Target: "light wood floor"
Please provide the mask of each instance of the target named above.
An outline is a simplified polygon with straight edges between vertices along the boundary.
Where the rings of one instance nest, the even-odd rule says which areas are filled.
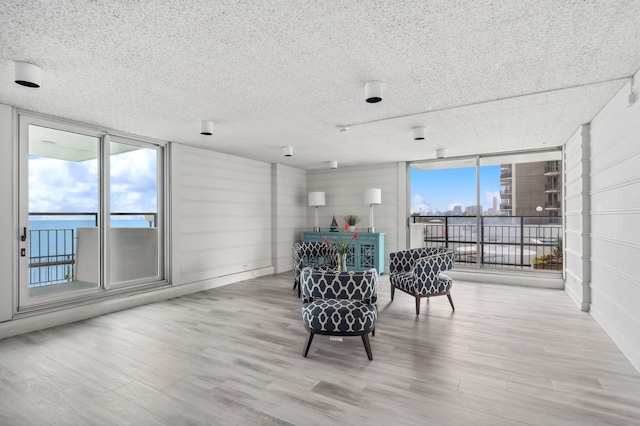
[[[331,341],[325,336],[316,336],[306,360],[301,354],[307,336],[300,320],[300,301],[292,287],[291,273],[252,280],[51,329],[0,340],[0,425],[184,425],[191,424],[252,425],[271,424],[330,425],[337,424],[414,425],[621,425],[640,424],[640,375],[589,315],[579,311],[563,291],[455,282],[452,294],[457,309],[453,314],[445,296],[423,302],[420,317],[415,316],[413,299],[400,292],[391,304],[387,276],[381,277],[379,319],[375,338],[371,338],[374,361],[368,361],[360,338],[347,338],[342,342]]]

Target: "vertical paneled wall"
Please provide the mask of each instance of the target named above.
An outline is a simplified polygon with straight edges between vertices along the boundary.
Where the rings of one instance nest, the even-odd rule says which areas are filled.
[[[301,241],[301,232],[306,228],[307,196],[307,182],[306,171],[278,164],[272,164],[273,208],[273,223],[274,265],[276,273],[292,270],[292,244]]]
[[[404,183],[399,182],[400,177],[406,175],[406,166],[402,163],[389,163],[372,166],[352,167],[333,169],[312,170],[307,173],[307,192],[318,191],[325,191],[326,205],[319,208],[319,223],[321,230],[328,230],[333,216],[341,226],[344,222],[344,216],[353,214],[361,218],[355,229],[362,232],[367,232],[369,221],[369,206],[364,204],[364,192],[366,188],[381,188],[382,204],[374,206],[374,223],[376,232],[385,233],[385,264],[388,265],[389,252],[397,250],[399,241],[405,242],[406,232],[406,217],[399,221],[399,211],[406,211],[406,196],[404,192]],[[312,230],[314,222],[314,213],[313,208],[307,206],[307,229]]]
[[[226,155],[173,143],[171,168],[172,196],[172,239],[173,255],[172,272],[174,286],[272,266],[271,164]]]
[[[640,370],[640,277],[640,100],[630,107],[628,103],[629,83],[623,88],[596,117],[591,124],[591,313],[635,366]],[[635,75],[635,81],[640,83],[640,75]],[[637,84],[634,91],[640,90]]]
[[[13,294],[14,282],[17,278],[14,253],[18,250],[16,229],[17,223],[14,219],[13,178],[13,173],[17,171],[13,146],[13,109],[9,106],[0,104],[0,148],[4,154],[0,157],[0,189],[4,202],[0,204],[0,233],[3,237],[0,241],[0,268],[2,272],[0,276],[0,322],[10,320],[12,316],[14,299]]]
[[[588,249],[590,241],[589,229],[590,217],[589,170],[590,125],[583,125],[566,144],[564,153],[565,157],[564,165],[565,199],[564,205],[565,219],[564,261],[566,269],[566,275],[565,290],[579,307],[586,312],[590,309],[590,254]]]

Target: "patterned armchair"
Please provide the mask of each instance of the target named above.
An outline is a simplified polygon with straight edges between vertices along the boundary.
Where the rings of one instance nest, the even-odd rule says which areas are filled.
[[[416,248],[390,253],[390,270],[391,300],[393,301],[396,288],[415,297],[416,316],[420,314],[420,298],[446,295],[453,310],[455,309],[450,292],[453,283],[451,278],[440,272],[452,269],[454,261],[453,252],[450,248],[440,247],[442,248]]]
[[[335,246],[328,246],[322,242],[304,242],[293,244],[293,259],[294,289],[298,288],[298,297],[300,297],[300,275],[303,268],[307,266],[318,269],[338,269],[338,255]]]
[[[377,319],[377,293],[378,275],[375,268],[360,272],[350,271],[320,270],[306,267],[301,271],[302,303],[302,317],[305,328],[309,331],[309,338],[302,355],[306,357],[315,334],[345,336],[361,336],[368,358],[372,361],[372,354],[368,335],[370,331],[375,336],[375,323]]]

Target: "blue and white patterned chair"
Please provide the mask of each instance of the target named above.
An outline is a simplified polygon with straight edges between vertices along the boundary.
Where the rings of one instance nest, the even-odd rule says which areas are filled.
[[[329,246],[322,242],[304,242],[302,243],[295,243],[292,248],[293,258],[294,289],[298,288],[298,297],[300,297],[300,276],[301,272],[304,267],[311,267],[317,269],[325,269],[329,270],[338,268],[338,256],[336,248],[332,245]]]
[[[365,271],[345,271],[321,270],[304,267],[301,273],[302,300],[303,304],[301,309],[304,326],[309,332],[309,338],[302,356],[306,357],[315,334],[343,336],[361,336],[369,360],[373,359],[368,334],[375,335],[375,325],[377,318],[377,297],[378,275],[375,268]]]
[[[452,269],[454,263],[453,250],[445,247],[439,248],[416,248],[390,253],[390,269],[391,299],[393,301],[396,288],[415,297],[416,316],[420,314],[420,298],[446,295],[453,310],[455,309],[450,292],[453,283],[451,278],[440,272]]]

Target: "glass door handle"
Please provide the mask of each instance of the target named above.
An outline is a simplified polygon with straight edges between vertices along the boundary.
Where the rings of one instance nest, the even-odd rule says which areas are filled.
[[[20,238],[22,242],[26,241],[27,237],[27,228],[25,227],[23,227],[23,232]]]

